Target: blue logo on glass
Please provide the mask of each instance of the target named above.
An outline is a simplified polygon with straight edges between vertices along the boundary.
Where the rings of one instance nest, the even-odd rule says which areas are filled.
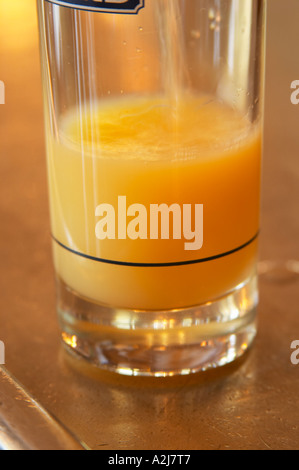
[[[49,2],[61,6],[78,9],[90,11],[111,13],[128,14],[137,14],[144,6],[145,0],[85,0],[46,0]]]

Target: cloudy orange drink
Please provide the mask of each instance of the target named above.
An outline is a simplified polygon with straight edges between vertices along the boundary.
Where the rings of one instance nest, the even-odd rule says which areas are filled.
[[[57,138],[48,136],[47,142],[54,259],[57,273],[60,279],[79,296],[97,303],[126,309],[165,310],[190,307],[210,302],[231,292],[253,275],[256,263],[259,222],[260,172],[261,160],[261,134],[259,126],[251,124],[234,109],[209,97],[186,94],[174,102],[160,96],[123,98],[85,105],[81,112],[70,114],[62,120]]]

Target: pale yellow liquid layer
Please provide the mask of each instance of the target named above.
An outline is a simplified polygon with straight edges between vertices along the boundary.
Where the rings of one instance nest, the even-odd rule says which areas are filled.
[[[231,251],[252,239],[259,230],[260,169],[261,165],[261,134],[234,110],[209,98],[187,95],[174,103],[162,98],[134,98],[108,102],[101,105],[95,103],[80,114],[69,116],[63,121],[58,140],[48,136],[48,155],[52,228],[54,237],[72,250],[94,257],[132,263],[172,263],[207,258]],[[141,309],[164,309],[181,308],[201,304],[221,297],[251,276],[255,267],[257,252],[257,240],[241,251],[213,261],[180,267],[138,267],[116,266],[86,259],[69,252],[54,242],[54,258],[58,276],[79,295],[97,302],[122,308]],[[185,240],[97,240],[95,233],[96,219],[95,212],[97,205],[104,203],[117,207],[118,196],[126,196],[128,206],[137,203],[148,207],[152,204],[204,204],[204,246],[199,251],[185,251],[184,246]]]

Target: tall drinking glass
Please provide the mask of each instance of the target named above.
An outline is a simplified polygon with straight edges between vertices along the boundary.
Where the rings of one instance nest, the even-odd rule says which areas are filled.
[[[57,306],[63,342],[67,348],[98,367],[130,375],[161,376],[190,373],[232,362],[249,348],[256,335],[258,237],[260,228],[260,191],[263,103],[265,0],[133,0],[121,1],[77,0],[38,0],[45,115],[47,156],[53,251],[57,283]]]

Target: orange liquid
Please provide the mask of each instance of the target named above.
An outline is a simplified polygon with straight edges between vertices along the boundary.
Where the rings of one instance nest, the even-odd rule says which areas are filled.
[[[58,276],[72,289],[85,298],[101,303],[121,308],[158,310],[190,307],[214,300],[231,291],[251,276],[255,269],[257,254],[257,240],[229,255],[217,258],[218,255],[230,252],[252,240],[259,231],[260,171],[261,163],[261,131],[229,107],[203,96],[186,95],[174,104],[160,97],[126,99],[93,105],[92,109],[86,109],[79,115],[68,116],[62,123],[59,139],[55,140],[48,134],[48,157],[52,230],[54,238],[69,249],[95,258],[128,263],[181,263],[181,265],[157,267],[121,266],[88,259],[73,253],[53,241],[55,266]],[[197,251],[185,251],[185,239],[154,240],[150,239],[100,240],[96,238],[95,229],[98,219],[95,214],[98,204],[110,204],[117,208],[118,196],[126,196],[128,206],[137,203],[149,208],[151,204],[203,204],[203,247]],[[211,258],[217,259],[198,263],[182,265],[186,261]]]

